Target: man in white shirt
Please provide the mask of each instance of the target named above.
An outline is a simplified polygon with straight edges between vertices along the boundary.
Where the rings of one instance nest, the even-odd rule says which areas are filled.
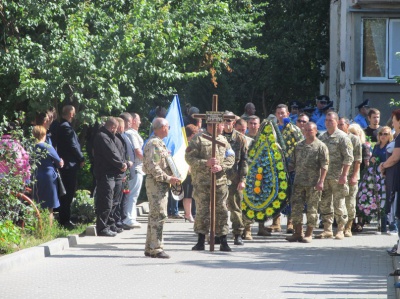
[[[137,217],[136,204],[141,190],[143,179],[144,173],[142,169],[143,165],[143,150],[142,152],[144,142],[138,131],[141,123],[140,117],[137,113],[132,113],[132,119],[131,126],[125,133],[132,144],[135,152],[134,169],[133,180],[129,181],[129,189],[130,191],[129,196],[133,199],[129,201],[132,205],[130,214],[124,221],[124,225],[128,226],[132,228],[137,228],[141,227],[141,223],[137,222]]]

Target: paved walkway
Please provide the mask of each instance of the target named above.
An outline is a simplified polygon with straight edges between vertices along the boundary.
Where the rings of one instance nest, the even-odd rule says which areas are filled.
[[[144,257],[143,253],[146,230],[146,218],[141,216],[142,228],[126,231],[113,238],[88,236],[79,238],[78,244],[49,257],[31,262],[6,272],[0,272],[0,298],[135,298],[343,298],[387,298],[387,274],[393,270],[393,260],[384,251],[395,243],[396,236],[376,235],[371,231],[341,241],[335,240],[313,240],[312,244],[290,243],[284,240],[285,234],[277,234],[271,237],[255,237],[253,241],[247,241],[244,246],[232,246],[234,252],[228,253],[216,252],[195,252],[190,250],[197,239],[193,232],[193,224],[179,220],[172,220],[165,225],[165,251],[173,257],[169,261]],[[258,227],[254,225],[252,229],[255,235]]]

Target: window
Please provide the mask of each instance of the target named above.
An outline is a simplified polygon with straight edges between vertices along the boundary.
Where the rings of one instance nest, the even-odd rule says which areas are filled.
[[[361,73],[363,79],[377,79],[381,80],[388,79],[392,79],[396,76],[400,76],[400,54],[395,54],[400,52],[400,19],[376,18],[364,18],[362,26],[363,30],[362,43],[362,68]]]

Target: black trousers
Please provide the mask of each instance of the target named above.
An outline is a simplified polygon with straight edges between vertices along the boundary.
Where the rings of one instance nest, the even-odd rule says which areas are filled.
[[[59,220],[60,224],[68,224],[70,220],[71,214],[71,204],[76,191],[77,183],[77,175],[78,169],[64,169],[60,168],[60,173],[64,186],[66,190],[66,194],[59,198],[60,202],[59,213]]]
[[[114,212],[118,206],[119,201],[122,191],[122,179],[117,176],[111,175],[102,175],[96,178],[96,183],[97,187],[96,192],[96,215],[97,213],[96,228],[97,232],[107,229],[115,225],[115,221],[113,217]]]

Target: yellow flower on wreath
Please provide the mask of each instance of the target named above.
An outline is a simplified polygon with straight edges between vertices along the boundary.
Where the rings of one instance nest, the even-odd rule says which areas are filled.
[[[280,160],[282,158],[281,154],[277,151],[275,151],[274,154],[274,156],[276,160]]]
[[[241,210],[244,211],[247,209],[247,206],[244,201],[243,203],[242,201],[241,206]]]
[[[261,181],[257,180],[256,179],[255,184],[256,187],[260,187],[261,185]]]
[[[259,139],[261,142],[265,142],[266,140],[266,136],[264,135],[260,135]]]
[[[269,135],[268,139],[271,143],[274,142],[275,142],[275,137],[272,133],[271,135]]]
[[[283,180],[286,179],[286,173],[284,171],[280,171],[278,175],[279,179]]]
[[[264,213],[260,212],[257,212],[256,216],[258,220],[260,220],[264,219]]]
[[[248,210],[246,214],[249,219],[253,219],[254,217],[254,211],[252,210]]]
[[[269,216],[273,215],[274,211],[274,209],[270,207],[266,209],[266,215]]]
[[[278,198],[282,200],[286,198],[286,193],[284,192],[279,192],[278,194]]]
[[[249,156],[252,157],[255,155],[255,150],[253,149],[249,152]]]
[[[276,166],[278,170],[283,170],[284,168],[284,166],[282,162],[278,162]]]
[[[280,208],[281,204],[280,201],[276,200],[272,203],[272,204],[275,209],[276,209]]]
[[[284,190],[286,190],[288,186],[287,182],[285,181],[281,181],[280,184],[280,188]]]
[[[262,167],[258,167],[257,171],[260,175],[263,171],[263,168]]]
[[[271,147],[274,151],[278,150],[278,145],[277,147],[276,143],[273,143],[271,146]]]
[[[272,128],[271,127],[267,125],[266,127],[265,125],[264,132],[267,133],[271,133],[272,132]]]

